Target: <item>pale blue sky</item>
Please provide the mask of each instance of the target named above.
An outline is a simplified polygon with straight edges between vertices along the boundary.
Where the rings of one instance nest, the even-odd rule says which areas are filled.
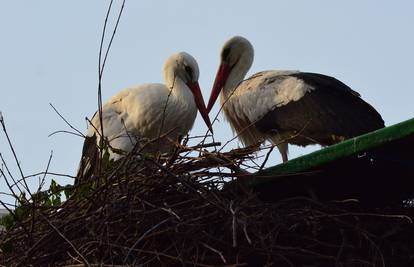
[[[187,51],[197,59],[201,73],[200,82],[205,98],[208,98],[219,60],[219,51],[223,43],[232,35],[243,35],[251,41],[255,48],[255,60],[250,73],[270,69],[296,69],[327,74],[338,78],[357,91],[380,112],[388,126],[414,116],[412,79],[413,75],[414,49],[414,1],[357,0],[337,1],[277,1],[273,0],[263,1],[220,0],[197,1],[183,0],[167,1],[151,0],[139,1],[127,0],[124,13],[109,58],[103,84],[103,99],[105,100],[122,88],[148,82],[162,82],[162,67],[165,59],[171,54],[178,51]],[[35,173],[44,170],[51,150],[54,151],[50,171],[74,175],[80,156],[83,139],[64,134],[47,137],[55,130],[69,130],[48,105],[52,102],[76,128],[84,131],[86,127],[85,116],[91,116],[96,109],[97,73],[98,50],[104,16],[109,1],[58,1],[2,1],[0,12],[0,109],[3,113],[25,174]],[[215,125],[216,139],[224,141],[232,136],[230,128],[220,115],[221,123]],[[0,151],[12,167],[11,156],[2,133],[0,139]],[[204,133],[206,126],[198,117],[192,134]],[[313,149],[291,148],[291,157],[304,154]],[[276,151],[271,160],[271,166],[280,162],[280,156]],[[0,192],[5,190],[4,183],[1,179]],[[69,180],[59,179],[63,184]]]

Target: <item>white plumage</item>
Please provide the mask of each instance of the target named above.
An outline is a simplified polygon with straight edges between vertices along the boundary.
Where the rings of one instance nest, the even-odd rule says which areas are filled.
[[[288,143],[305,146],[311,144],[330,145],[352,137],[384,127],[384,122],[376,110],[360,98],[359,94],[337,79],[322,74],[293,71],[278,71],[274,70],[259,72],[244,80],[243,79],[253,63],[254,49],[248,40],[242,37],[236,36],[227,41],[221,50],[221,63],[212,90],[207,109],[210,111],[220,93],[222,109],[233,130],[237,133],[242,143],[246,145],[255,145],[267,140],[277,144],[278,148],[282,155],[283,161],[287,161]]]
[[[168,58],[164,66],[164,76],[165,84],[145,84],[123,90],[113,96],[102,107],[103,132],[109,148],[110,159],[116,160],[132,150],[136,146],[139,151],[142,147],[142,152],[149,153],[166,153],[171,151],[173,144],[179,137],[187,134],[192,127],[199,109],[207,125],[211,130],[211,126],[198,83],[199,71],[196,60],[189,54],[182,52],[173,55]],[[88,129],[77,178],[88,176],[95,173],[99,159],[99,151],[101,128],[99,113],[96,112]],[[148,142],[155,139],[155,142]]]
[[[232,108],[235,110],[232,114],[235,116],[246,116],[251,122],[256,121],[262,117],[268,112],[276,107],[280,107],[288,104],[289,102],[298,100],[308,92],[314,89],[312,86],[307,85],[302,81],[294,77],[289,77],[285,79],[276,80],[271,83],[266,83],[266,81],[274,77],[298,73],[298,71],[263,71],[252,76],[239,85],[228,100],[225,109]],[[221,94],[221,102],[224,103],[226,99],[225,94]]]

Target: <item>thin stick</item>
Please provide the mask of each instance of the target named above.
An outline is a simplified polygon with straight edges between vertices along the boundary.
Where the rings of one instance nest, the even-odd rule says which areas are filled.
[[[55,131],[48,135],[48,137],[50,137],[57,134],[61,133],[65,133],[73,135],[80,137],[86,137],[83,134],[81,135],[77,133],[69,131],[63,130],[58,130],[60,131]]]
[[[77,249],[64,235],[60,232],[58,228],[53,225],[41,212],[40,215],[56,232],[60,236],[64,239],[81,258],[84,264],[90,267],[90,265],[88,261],[86,259]]]
[[[2,128],[8,142],[8,143],[13,155],[19,171],[21,175],[21,177],[24,178],[24,175],[22,169],[20,165],[20,161],[19,161],[16,153],[9,137],[5,124],[4,118],[1,116],[0,118],[0,122],[2,126]],[[23,183],[25,188],[31,197],[32,197],[32,195],[28,186],[27,182],[23,179]]]
[[[201,242],[203,245],[204,246],[210,250],[218,254],[225,265],[227,262],[225,258],[224,259],[223,253],[216,249],[215,249],[203,242]]]
[[[151,232],[163,224],[169,221],[171,219],[169,218],[166,219],[158,223],[149,229],[145,232],[144,233],[133,245],[129,250],[123,262],[124,266],[125,265],[128,258],[131,253],[143,238],[144,238]]]
[[[229,208],[232,215],[232,238],[233,242],[232,244],[233,248],[236,248],[237,246],[237,225],[236,216],[237,208],[235,209],[233,209],[233,205],[234,203],[232,199],[230,202],[230,206]]]
[[[0,174],[3,176],[8,187],[8,188],[17,201],[19,201],[19,197],[16,194],[13,189],[13,186],[16,186],[21,195],[23,192],[20,188],[16,182],[9,169],[1,153],[0,154],[0,158],[2,162],[4,167],[5,167],[7,172],[12,180],[14,184],[12,186],[9,182],[6,175],[2,169],[0,169]]]
[[[100,159],[103,155],[104,143],[104,132],[103,119],[102,106],[103,108],[102,101],[102,78],[108,56],[120,21],[125,4],[125,0],[123,0],[120,10],[118,14],[117,20],[112,34],[102,63],[102,57],[103,45],[105,37],[106,30],[108,23],[108,19],[112,8],[113,0],[111,0],[106,14],[102,35],[100,44],[98,64],[98,109],[100,124],[101,139],[100,140]],[[101,173],[101,161],[99,161],[99,173]]]
[[[51,151],[47,164],[45,171],[43,172],[43,176],[40,183],[39,184],[38,191],[37,189],[38,193],[40,191],[42,186],[40,185],[44,184],[44,182],[48,173],[48,172],[51,162],[53,155],[53,151]]]
[[[104,65],[101,65],[103,46],[109,15],[112,7],[113,1],[114,0],[111,0],[106,14],[100,45],[99,53],[98,66],[98,114],[100,122],[100,134],[101,136],[99,144],[100,144],[100,148],[99,150],[100,152],[99,157],[101,158],[103,157],[104,137],[103,123],[102,102],[102,76],[104,68]],[[101,171],[101,161],[98,161],[99,167],[98,165],[99,173],[100,175]]]
[[[266,155],[265,159],[261,165],[259,169],[260,172],[265,166],[268,160],[270,155],[274,149],[274,147],[277,145],[272,145]]]
[[[58,115],[70,128],[74,130],[77,134],[71,132],[67,132],[70,133],[80,136],[85,137],[84,134],[77,129],[64,118],[58,110],[54,107],[52,103],[49,103],[49,104]],[[53,132],[55,133],[50,134],[49,136],[53,135],[54,134],[58,132]],[[61,131],[57,131],[59,132]]]

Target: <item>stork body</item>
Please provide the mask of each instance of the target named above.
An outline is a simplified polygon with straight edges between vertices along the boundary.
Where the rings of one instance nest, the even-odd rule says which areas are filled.
[[[207,109],[210,111],[219,94],[223,111],[232,128],[237,134],[243,144],[248,145],[254,145],[268,140],[277,145],[284,161],[288,160],[288,143],[303,146],[314,144],[319,144],[323,146],[331,145],[347,139],[384,127],[384,123],[379,113],[371,106],[360,98],[359,94],[340,81],[332,77],[321,74],[295,71],[265,71],[257,73],[243,81],[253,62],[253,48],[249,41],[242,37],[233,37],[224,45],[221,55],[221,63],[215,81]]]
[[[182,52],[173,55],[167,60],[164,66],[164,74],[165,84],[144,84],[136,87],[124,89],[115,95],[103,105],[102,112],[103,134],[107,144],[110,159],[117,160],[134,148],[145,153],[157,154],[170,152],[174,146],[174,142],[181,136],[186,135],[192,127],[196,118],[198,108],[209,128],[211,126],[198,83],[199,71],[197,63],[193,57],[186,53]],[[88,129],[83,149],[81,161],[77,176],[78,180],[82,177],[89,177],[97,171],[99,156],[99,149],[101,133],[101,120],[98,112],[96,112]]]

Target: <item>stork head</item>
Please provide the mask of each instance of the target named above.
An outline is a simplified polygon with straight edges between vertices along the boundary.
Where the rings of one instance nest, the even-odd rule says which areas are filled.
[[[164,68],[164,78],[166,82],[166,86],[171,90],[178,81],[184,82],[191,91],[194,97],[194,100],[198,109],[210,131],[213,132],[211,123],[208,114],[201,91],[198,81],[199,75],[199,70],[198,65],[195,59],[189,54],[185,52],[179,52],[169,57],[165,63]]]
[[[233,89],[241,81],[242,81],[247,72],[250,68],[253,62],[254,54],[254,50],[252,45],[246,38],[239,36],[235,36],[228,40],[224,45],[221,51],[221,60],[219,68],[215,78],[214,84],[211,93],[207,109],[210,112],[219,94],[224,87],[227,89]]]

